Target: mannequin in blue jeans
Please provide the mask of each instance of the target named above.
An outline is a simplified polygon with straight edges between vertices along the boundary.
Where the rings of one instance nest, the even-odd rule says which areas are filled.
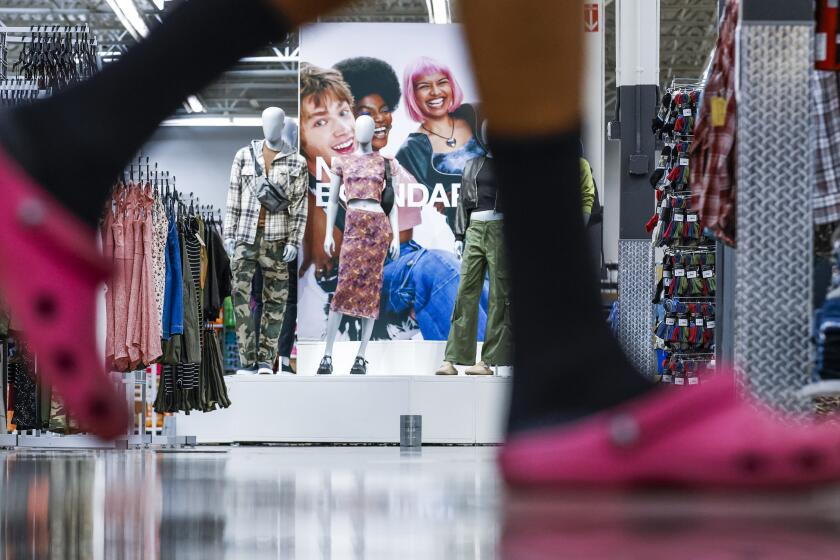
[[[449,333],[454,303],[456,298],[460,276],[460,262],[454,254],[440,250],[426,249],[412,239],[401,244],[400,256],[395,260],[387,259],[384,271],[382,305],[385,310],[401,313],[413,310],[413,315],[419,326],[424,340],[447,340]],[[489,285],[486,281],[480,302],[478,339],[483,341],[487,310]]]

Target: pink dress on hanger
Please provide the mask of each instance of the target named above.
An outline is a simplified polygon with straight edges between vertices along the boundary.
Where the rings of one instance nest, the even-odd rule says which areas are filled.
[[[132,185],[128,198],[126,217],[126,250],[127,256],[130,260],[129,276],[127,332],[126,337],[126,344],[129,361],[128,368],[133,369],[140,363],[141,355],[141,310],[142,242],[142,225],[139,217],[141,192],[137,185]]]
[[[143,364],[150,364],[162,356],[161,339],[162,324],[158,319],[158,308],[155,290],[154,268],[155,262],[154,247],[156,243],[154,217],[155,200],[152,194],[151,185],[147,184],[143,193],[142,216],[142,246],[143,250],[142,271],[141,341],[142,357]]]
[[[122,186],[115,195],[115,213],[111,227],[113,236],[114,250],[113,291],[114,319],[114,337],[113,341],[114,351],[112,367],[116,370],[124,370],[128,364],[128,355],[126,345],[126,337],[128,322],[128,293],[127,283],[130,276],[130,263],[127,258],[125,220],[127,188]]]
[[[106,368],[111,369],[114,367],[114,357],[115,353],[114,346],[115,335],[114,298],[114,278],[110,275],[105,282],[106,288],[105,295],[106,317],[106,333],[105,350]],[[113,227],[114,221],[114,198],[112,197],[106,205],[101,230],[103,253],[108,263],[114,263],[114,252],[115,248]]]

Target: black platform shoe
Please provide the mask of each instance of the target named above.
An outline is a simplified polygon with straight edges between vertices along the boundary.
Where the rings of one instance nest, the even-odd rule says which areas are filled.
[[[317,375],[330,375],[333,373],[333,369],[332,360],[331,356],[324,356],[321,361],[319,367],[317,371]]]
[[[361,357],[357,357],[355,360],[350,372],[351,375],[366,375],[366,367],[368,363],[365,359]]]

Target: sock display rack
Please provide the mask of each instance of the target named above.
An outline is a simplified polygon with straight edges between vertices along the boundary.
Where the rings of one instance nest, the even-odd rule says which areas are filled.
[[[689,167],[694,127],[701,98],[702,84],[695,81],[675,79],[663,96],[653,128],[662,147],[657,167],[650,180],[656,194],[656,212],[647,225],[656,254],[655,280],[657,284],[654,292],[655,320],[654,331],[658,382],[675,386],[697,386],[715,364],[715,301],[716,297],[715,240],[706,233],[698,213],[692,206],[693,195],[689,185]]]

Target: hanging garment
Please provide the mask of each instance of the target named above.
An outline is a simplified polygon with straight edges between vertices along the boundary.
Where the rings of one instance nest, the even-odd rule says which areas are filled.
[[[201,297],[202,307],[204,302],[203,293],[205,287],[208,273],[209,261],[207,250],[207,245],[205,239],[205,221],[200,217],[196,217],[195,236],[199,243],[200,255],[200,290],[202,290]]]
[[[214,226],[206,229],[205,241],[207,245],[208,261],[208,275],[204,291],[204,306],[207,320],[212,321],[219,317],[225,299],[231,295],[231,287],[232,277],[230,260],[225,250],[223,241]]]
[[[106,258],[113,263],[114,276],[106,282],[106,344],[105,354],[108,367],[116,371],[129,371],[141,368],[158,360],[162,353],[161,345],[162,325],[155,290],[155,257],[154,252],[156,245],[153,209],[156,203],[150,185],[129,184],[117,186],[111,201],[107,204],[101,231],[103,252]]]
[[[188,218],[179,223],[179,233],[182,255],[182,268],[184,291],[184,363],[199,364],[201,359],[201,332],[203,328],[201,312],[200,290],[199,286],[200,278],[200,253],[199,244],[194,234],[192,219]]]
[[[158,322],[163,326],[164,304],[166,288],[166,247],[169,224],[164,208],[160,200],[155,199],[153,211],[154,226],[154,242],[152,249],[154,279],[155,297],[158,308]]]
[[[129,189],[126,204],[125,222],[126,256],[129,261],[127,281],[128,288],[128,307],[127,328],[125,346],[128,357],[128,363],[123,372],[136,368],[140,362],[141,354],[142,274],[143,257],[142,234],[142,226],[139,219],[141,205],[139,188],[134,187]]]
[[[112,231],[114,247],[113,290],[114,333],[113,338],[114,353],[112,363],[115,370],[124,371],[128,364],[128,356],[125,342],[127,333],[128,321],[128,286],[131,265],[126,249],[125,213],[126,209],[125,197],[127,189],[119,187],[114,195],[115,207],[115,212],[112,224]]]
[[[117,271],[115,266],[113,275],[108,275],[105,282],[106,287],[105,296],[106,318],[106,337],[105,346],[106,368],[114,369],[115,347],[115,276]],[[100,232],[102,240],[103,253],[108,262],[115,263],[115,249],[113,228],[114,222],[113,200],[109,200],[106,205],[103,221]]]
[[[739,14],[739,0],[728,0],[722,20],[714,58],[702,99],[702,107],[695,128],[695,134],[690,161],[690,188],[697,196],[694,206],[704,224],[714,232],[721,241],[734,246],[736,233],[736,171],[737,167],[736,132],[737,109],[735,83],[736,75],[736,61],[735,40]]]
[[[201,408],[202,412],[208,412],[221,408],[228,408],[231,404],[224,379],[223,355],[219,340],[214,330],[209,329],[204,331],[203,352],[201,366]]]
[[[159,307],[155,283],[156,275],[155,271],[156,259],[154,252],[157,242],[155,237],[154,208],[156,202],[152,192],[151,185],[146,184],[144,196],[142,229],[143,251],[142,284],[142,304],[141,339],[142,359],[139,365],[145,367],[157,361],[162,356],[161,337],[162,324],[160,320],[158,311]]]
[[[9,373],[12,384],[13,413],[12,422],[18,430],[35,430],[41,428],[38,412],[38,390],[34,375],[34,363],[30,356],[25,352],[19,349],[10,360],[9,367]]]
[[[162,332],[163,339],[167,340],[177,334],[184,334],[184,303],[181,250],[177,223],[173,216],[170,215],[165,257],[165,291]]]
[[[813,116],[816,138],[815,169],[816,180],[813,204],[815,224],[822,225],[840,221],[840,78],[836,72],[813,70],[811,76],[811,87],[813,99]]]

